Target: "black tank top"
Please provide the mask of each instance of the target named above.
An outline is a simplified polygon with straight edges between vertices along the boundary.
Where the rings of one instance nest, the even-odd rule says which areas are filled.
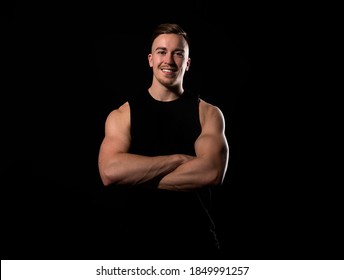
[[[173,101],[164,102],[156,100],[147,92],[129,101],[131,116],[131,145],[130,152],[150,156],[167,155],[179,153],[191,155],[195,155],[194,148],[194,143],[201,132],[201,127],[199,117],[199,99],[197,95],[190,92],[184,92],[181,97]]]
[[[191,91],[186,91],[176,100],[165,102],[156,100],[147,91],[129,99],[131,124],[131,146],[129,152],[147,156],[168,155],[177,153],[195,155],[194,144],[201,131],[201,126],[199,116],[199,96]],[[169,191],[137,186],[130,190],[130,195],[128,196],[130,212],[135,220],[139,219],[142,227],[149,229],[162,236],[177,236],[192,239],[197,242],[202,242],[216,246],[218,245],[215,233],[213,220],[210,215],[211,197],[210,188],[189,192]],[[199,237],[199,241],[195,237],[195,233]],[[200,241],[204,237],[207,241]]]

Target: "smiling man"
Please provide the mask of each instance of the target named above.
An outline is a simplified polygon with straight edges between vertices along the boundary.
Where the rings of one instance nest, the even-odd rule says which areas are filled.
[[[225,122],[223,114],[219,108],[203,100],[196,93],[183,88],[183,79],[190,66],[189,47],[190,43],[187,33],[177,24],[166,23],[157,26],[152,35],[151,52],[148,56],[148,61],[153,73],[151,86],[144,92],[131,98],[117,109],[110,112],[105,123],[105,135],[100,147],[98,164],[100,176],[105,187],[124,189],[126,200],[124,213],[126,222],[118,225],[118,230],[125,231],[124,240],[119,240],[131,257],[141,258],[146,255],[167,258],[172,255],[178,258],[212,258],[217,256],[220,248],[211,211],[211,189],[223,183],[228,164],[228,145],[225,134]]]

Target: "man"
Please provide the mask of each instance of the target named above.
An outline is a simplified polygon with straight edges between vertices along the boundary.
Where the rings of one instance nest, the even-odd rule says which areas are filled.
[[[219,247],[211,212],[211,188],[222,184],[225,176],[228,164],[228,145],[225,134],[225,122],[221,109],[204,101],[192,92],[183,88],[184,73],[189,70],[191,60],[189,56],[189,39],[186,33],[178,24],[160,24],[153,33],[152,39],[151,52],[148,56],[148,61],[153,73],[151,86],[139,95],[131,98],[117,109],[110,112],[105,123],[105,136],[100,146],[98,166],[101,179],[105,186],[121,189],[126,193],[125,211],[126,223],[118,225],[120,229],[128,231],[121,237],[126,238],[127,250],[135,252],[157,253],[161,257],[167,257],[174,252],[181,258],[190,257],[211,257],[210,252],[216,251]]]

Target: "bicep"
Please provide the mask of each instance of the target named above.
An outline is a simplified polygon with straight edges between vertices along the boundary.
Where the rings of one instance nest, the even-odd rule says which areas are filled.
[[[195,149],[197,158],[202,158],[211,160],[215,160],[226,161],[228,157],[228,146],[226,138],[224,134],[220,133],[216,133],[212,134],[204,134],[200,135],[195,144]]]
[[[228,160],[228,145],[227,140],[225,134],[225,121],[222,112],[216,107],[212,107],[207,113],[203,122],[202,130],[201,134],[198,138],[195,143],[195,149],[197,157],[206,159],[212,161],[217,164],[226,165]]]
[[[110,113],[110,114],[106,120],[105,125],[105,134],[99,150],[99,160],[100,164],[108,163],[116,154],[125,152],[129,151],[130,143],[129,122],[128,122],[126,114],[117,110]]]

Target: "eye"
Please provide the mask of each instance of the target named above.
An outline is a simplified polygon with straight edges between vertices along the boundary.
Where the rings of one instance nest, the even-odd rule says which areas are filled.
[[[176,52],[175,55],[179,57],[184,57],[184,53],[182,52]]]
[[[166,51],[161,50],[156,52],[159,54],[165,55],[166,53]]]

